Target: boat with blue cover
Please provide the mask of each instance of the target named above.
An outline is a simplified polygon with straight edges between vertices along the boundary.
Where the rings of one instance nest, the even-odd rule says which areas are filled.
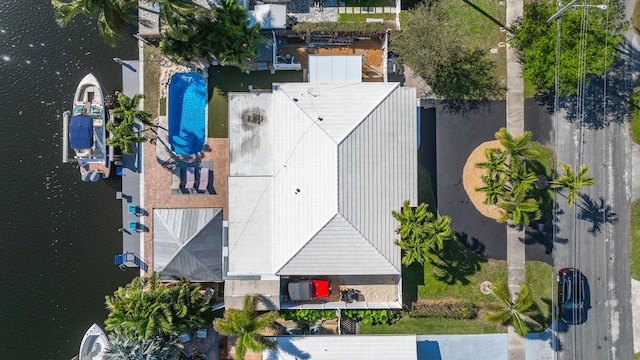
[[[88,74],[82,80],[76,90],[73,103],[73,110],[69,122],[69,139],[71,147],[73,148],[82,180],[86,182],[96,182],[103,178],[109,177],[113,158],[113,147],[106,145],[107,133],[106,126],[107,116],[105,106],[105,99],[101,85],[93,74]]]

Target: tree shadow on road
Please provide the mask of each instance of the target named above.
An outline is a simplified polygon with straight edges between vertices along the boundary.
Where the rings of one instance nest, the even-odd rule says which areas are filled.
[[[566,111],[566,119],[576,125],[595,130],[606,128],[612,123],[622,123],[627,121],[629,97],[634,87],[640,84],[634,84],[630,73],[631,69],[640,69],[640,54],[626,39],[618,48],[620,56],[608,70],[606,76],[606,83],[604,77],[590,76],[581,97],[575,95],[561,98],[560,107]],[[578,107],[582,104],[583,108]]]
[[[581,203],[576,205],[580,210],[578,217],[580,220],[584,220],[591,223],[592,227],[587,231],[596,236],[601,233],[603,224],[608,223],[615,224],[618,220],[617,214],[613,212],[611,206],[605,203],[605,199],[601,196],[597,200],[593,199],[587,194],[581,194]]]
[[[545,249],[545,254],[552,254],[554,244],[564,244],[568,243],[568,239],[559,237],[556,236],[554,241],[554,225],[555,227],[556,235],[558,231],[557,225],[559,222],[558,215],[562,215],[564,211],[560,209],[559,204],[555,203],[555,211],[552,212],[552,216],[532,222],[525,230],[525,238],[520,240],[526,245],[541,244]]]

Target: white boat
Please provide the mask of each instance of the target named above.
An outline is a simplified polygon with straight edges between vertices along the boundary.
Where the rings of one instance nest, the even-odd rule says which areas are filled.
[[[106,124],[107,118],[102,88],[94,75],[88,74],[82,80],[76,90],[73,103],[73,110],[68,127],[70,144],[75,153],[82,180],[95,182],[103,178],[109,177],[111,168],[111,162],[113,158],[113,148],[106,144],[107,135]]]
[[[78,360],[102,360],[104,354],[108,347],[108,339],[104,332],[97,324],[93,324],[87,331],[84,336],[81,343]]]

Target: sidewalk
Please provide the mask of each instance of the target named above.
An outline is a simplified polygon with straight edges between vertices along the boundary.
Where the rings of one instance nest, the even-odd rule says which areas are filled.
[[[524,106],[522,69],[515,50],[508,45],[506,50],[507,62],[507,84],[506,107],[506,128],[512,135],[519,135],[524,133]],[[514,297],[519,290],[519,284],[525,280],[525,244],[520,240],[525,238],[524,227],[514,228],[507,225],[507,251],[508,285]],[[517,334],[512,326],[508,327],[508,355],[510,359],[524,359],[526,351],[526,339]],[[517,19],[523,15],[523,0],[506,0],[506,25],[510,26]]]

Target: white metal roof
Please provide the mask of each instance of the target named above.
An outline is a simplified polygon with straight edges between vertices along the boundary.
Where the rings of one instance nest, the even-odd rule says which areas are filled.
[[[362,360],[378,359],[417,360],[417,344],[415,335],[366,335],[348,336],[326,335],[315,335],[313,336],[281,336],[268,338],[277,341],[278,345],[276,349],[264,349],[262,355],[263,360],[291,360],[302,359],[333,360],[337,359]]]
[[[193,281],[222,281],[222,210],[214,208],[199,208],[197,209],[154,209],[153,213],[154,241],[154,271],[160,271],[162,279],[169,280],[185,277]]]
[[[309,83],[355,83],[362,82],[362,55],[357,54],[345,55],[331,55],[311,54],[308,56],[309,66]]]
[[[407,198],[414,205],[417,201],[417,135],[415,90],[390,83],[325,84],[292,83],[273,85],[273,94],[233,94],[230,98],[229,123],[230,131],[229,228],[229,270],[235,274],[294,274],[301,270],[305,274],[400,274],[400,251],[393,243],[396,222],[391,215]],[[248,110],[264,115],[260,123],[246,124]]]

